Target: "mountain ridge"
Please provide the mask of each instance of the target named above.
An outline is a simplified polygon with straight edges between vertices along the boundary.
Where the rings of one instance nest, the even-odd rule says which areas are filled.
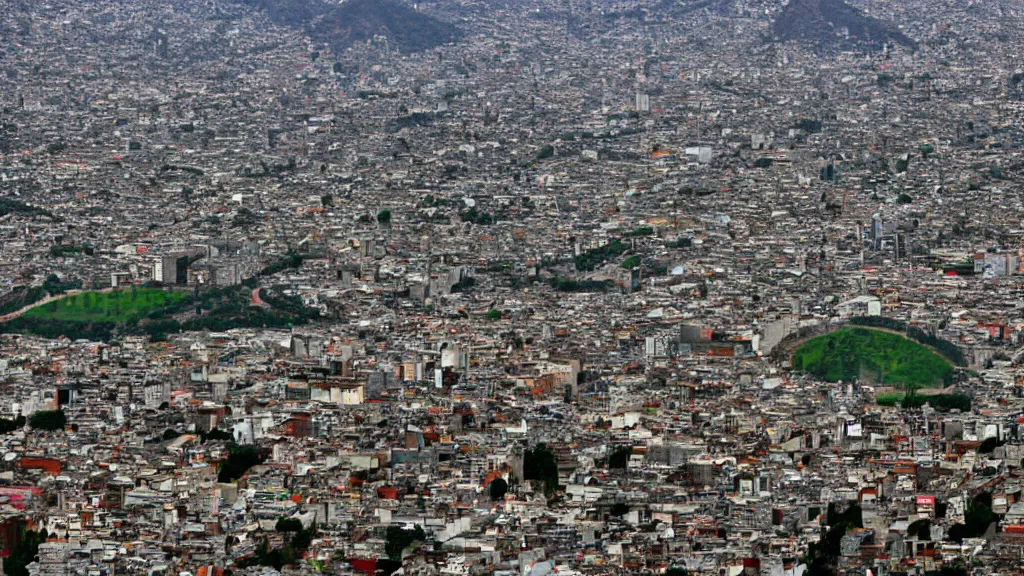
[[[406,53],[427,50],[446,43],[456,41],[462,37],[462,31],[451,24],[417,11],[398,0],[348,0],[325,14],[313,23],[309,30],[311,37],[329,44],[336,50],[347,48],[357,43],[373,39],[377,35],[385,36],[392,47]]]
[[[893,42],[910,47],[917,46],[914,41],[884,21],[865,15],[854,7],[841,0],[791,0],[783,9],[772,25],[773,35],[781,41],[796,40],[813,42],[825,46],[832,46],[848,44],[858,44],[878,47],[888,42]],[[849,35],[840,34],[844,28]]]
[[[445,43],[456,41],[462,37],[463,31],[453,25],[416,10],[401,0],[349,0],[338,5],[328,3],[321,0],[235,0],[240,4],[262,11],[276,24],[305,30],[315,41],[329,44],[333,50],[340,52],[358,43],[370,40],[379,35],[387,38],[391,47],[406,53],[427,50]]]

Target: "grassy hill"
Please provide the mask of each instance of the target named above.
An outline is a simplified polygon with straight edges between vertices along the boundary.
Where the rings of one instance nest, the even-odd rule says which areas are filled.
[[[108,292],[83,292],[50,302],[27,311],[23,316],[28,319],[47,321],[54,320],[68,322],[127,322],[137,320],[160,308],[177,304],[186,299],[187,293],[150,288],[133,288]]]
[[[264,305],[253,305],[252,300],[253,285],[241,285],[226,287],[214,287],[198,293],[192,292],[138,287],[109,292],[83,292],[35,307],[21,316],[0,325],[0,332],[32,334],[48,338],[64,336],[73,340],[83,338],[96,341],[106,341],[120,335],[149,335],[153,341],[164,340],[178,331],[221,331],[238,328],[282,327],[309,323],[319,317],[319,311],[306,307],[299,299],[270,288],[261,288],[261,295]]]
[[[806,371],[824,380],[832,382],[841,381],[848,382],[858,378],[889,386],[923,388],[936,387],[951,383],[953,374],[953,367],[947,360],[921,344],[892,333],[864,328],[845,328],[807,341],[794,352],[791,361],[793,369]]]

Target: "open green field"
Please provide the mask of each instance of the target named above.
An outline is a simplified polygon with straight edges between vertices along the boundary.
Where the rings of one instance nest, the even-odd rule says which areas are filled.
[[[48,320],[67,322],[127,322],[139,319],[158,309],[179,303],[187,298],[187,293],[151,288],[130,288],[108,292],[83,292],[41,305],[26,312],[23,317],[27,319]]]
[[[792,368],[810,373],[828,382],[849,382],[859,378],[877,384],[896,387],[929,388],[942,386],[952,382],[953,367],[947,360],[930,349],[910,339],[885,331],[857,327],[841,329],[807,341],[794,352],[791,361]]]
[[[149,336],[153,342],[165,340],[171,335],[183,331],[223,331],[238,328],[276,328],[305,324],[315,320],[321,315],[318,309],[306,307],[300,299],[269,287],[260,289],[261,304],[253,305],[252,297],[256,284],[252,282],[235,286],[212,287],[200,292],[135,287],[111,292],[88,292],[69,295],[61,299],[36,306],[20,316],[0,324],[0,333],[32,334],[46,338],[64,337],[74,340],[108,341],[123,335]]]

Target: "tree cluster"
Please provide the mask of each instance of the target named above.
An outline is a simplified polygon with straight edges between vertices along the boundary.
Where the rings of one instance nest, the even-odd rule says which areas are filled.
[[[603,246],[585,251],[574,259],[574,264],[577,270],[584,271],[590,271],[607,261],[618,257],[630,249],[629,244],[624,243],[617,239]]]
[[[986,492],[982,492],[968,503],[964,516],[964,523],[951,526],[947,533],[947,539],[959,543],[965,538],[978,538],[984,536],[992,524],[998,522],[999,518],[991,509],[992,501],[992,495]]]
[[[228,483],[236,481],[247,473],[249,469],[264,462],[267,456],[254,446],[244,445],[239,445],[233,442],[228,442],[227,446],[228,454],[228,458],[221,463],[218,475],[218,482],[224,483]]]
[[[279,548],[270,549],[267,538],[263,540],[254,554],[238,563],[238,568],[246,568],[254,566],[269,566],[279,571],[285,566],[291,565],[304,556],[316,535],[316,529],[315,525],[306,530],[298,519],[288,518],[280,518],[275,526],[275,531],[286,535],[284,545]]]
[[[61,410],[53,410],[49,411],[38,411],[32,414],[29,419],[30,428],[50,431],[63,430],[66,425],[67,421],[65,413]]]
[[[558,468],[554,453],[543,443],[538,443],[535,448],[526,450],[524,455],[523,474],[525,480],[537,481],[541,483],[546,494],[552,494],[558,489]]]
[[[426,540],[426,535],[423,529],[420,525],[416,525],[413,529],[408,529],[398,526],[392,525],[387,528],[385,543],[385,552],[389,559],[396,561],[400,561],[404,550],[415,542],[422,542]]]
[[[8,557],[3,560],[3,564],[4,574],[8,576],[29,576],[28,565],[37,559],[39,545],[47,540],[48,535],[45,530],[38,532],[32,530],[28,530],[24,532],[20,541],[13,549]]]
[[[26,422],[26,418],[20,415],[13,419],[0,418],[0,434],[6,434],[17,430],[23,428]]]
[[[824,538],[810,546],[805,560],[809,568],[807,573],[811,576],[833,576],[840,556],[840,542],[849,529],[863,528],[862,512],[860,506],[856,504],[852,505],[843,512],[838,512],[835,503],[830,503],[827,510],[826,521],[829,528]]]

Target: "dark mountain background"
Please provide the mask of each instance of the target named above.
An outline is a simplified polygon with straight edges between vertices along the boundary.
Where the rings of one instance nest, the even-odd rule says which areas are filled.
[[[328,13],[314,23],[310,29],[310,35],[316,40],[329,43],[335,51],[370,39],[375,35],[382,35],[388,38],[391,47],[403,52],[415,52],[429,49],[445,43],[457,41],[462,35],[461,31],[452,25],[415,10],[406,4],[397,0],[348,0]]]
[[[773,24],[773,34],[782,41],[793,40],[811,41],[824,46],[833,46],[847,43],[847,39],[842,36],[842,28],[848,29],[850,42],[878,47],[888,42],[893,42],[907,46],[914,46],[914,41],[883,21],[866,16],[857,9],[841,0],[791,0]]]
[[[417,11],[401,0],[348,0],[339,5],[329,4],[320,0],[235,0],[239,3],[265,12],[272,21],[280,25],[305,29],[313,40],[329,44],[334,51],[338,52],[378,35],[386,37],[391,47],[405,53],[426,50],[449,42],[458,41],[464,33],[451,24]]]
[[[332,6],[318,0],[235,0],[237,4],[248,6],[267,13],[267,17],[277,24],[292,27],[302,27],[310,23],[313,19],[330,11]]]

